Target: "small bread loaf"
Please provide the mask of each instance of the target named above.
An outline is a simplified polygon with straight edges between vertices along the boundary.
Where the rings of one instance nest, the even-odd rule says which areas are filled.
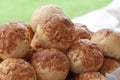
[[[24,56],[26,53],[30,45],[33,35],[32,29],[31,29],[30,25],[23,23],[24,22],[14,21],[16,22],[11,22],[6,24],[0,25],[0,58],[5,59],[11,57],[16,57],[20,58]]]
[[[68,50],[68,49],[71,45],[73,41],[72,39],[73,29],[74,31],[74,26],[70,19],[62,15],[58,14],[53,14],[55,15],[49,15],[41,21],[41,22],[38,26],[36,30],[36,32],[33,38],[31,45],[34,48],[41,48],[39,47],[46,48],[56,48],[63,51],[64,52]]]
[[[113,57],[117,59],[119,59],[120,57],[120,32],[117,32],[110,29],[102,29],[98,31],[94,34],[93,35],[91,39],[93,41],[94,41],[103,52],[104,55],[109,57]]]
[[[49,49],[41,50],[42,51],[35,53],[37,54],[34,54],[32,58],[31,63],[36,71],[38,78],[38,80],[65,80],[65,79],[67,76],[69,69],[69,61],[66,55],[62,52],[56,49],[51,48],[53,49]]]
[[[2,63],[1,61],[0,68],[0,80],[37,80],[35,71],[31,65],[25,61],[21,59],[13,58],[9,58],[5,59]]]
[[[36,28],[39,23],[48,15],[55,14],[60,14],[64,15],[64,13],[60,7],[53,5],[44,5],[46,6],[42,6],[38,8],[33,12],[31,20],[31,26],[34,32],[36,32]]]
[[[74,23],[75,30],[73,34],[73,41],[75,41],[79,39],[90,39],[91,37],[91,33],[87,28],[85,25],[78,23]]]
[[[111,73],[120,67],[120,66],[119,62],[112,58],[105,58],[102,66],[99,70],[100,73],[104,75],[107,73]]]
[[[86,73],[81,73],[77,78],[76,80],[106,80],[104,76],[98,72],[84,72]]]
[[[70,68],[71,71],[78,74],[82,72],[91,71],[96,71],[102,66],[103,62],[103,55],[101,51],[97,46],[96,44],[91,41],[87,39],[81,39],[77,41],[71,46],[72,47],[68,50],[67,54],[68,58],[69,58],[71,67]]]

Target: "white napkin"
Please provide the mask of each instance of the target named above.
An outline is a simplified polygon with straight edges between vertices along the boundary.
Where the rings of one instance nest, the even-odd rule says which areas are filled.
[[[116,29],[114,30],[120,31],[119,27],[120,29],[120,0],[114,0],[112,3],[105,7],[101,9],[91,12],[79,17],[77,17],[71,20],[75,23],[80,23],[85,24],[88,28],[90,30],[94,32],[95,32],[100,29],[105,28]]]
[[[106,79],[107,80],[115,80],[118,75],[120,75],[120,68],[117,69],[113,72],[110,74],[106,73],[106,77],[105,75]]]

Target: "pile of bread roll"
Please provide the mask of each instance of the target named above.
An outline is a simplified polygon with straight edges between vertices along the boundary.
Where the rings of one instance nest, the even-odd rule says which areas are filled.
[[[113,72],[116,69],[120,67],[120,63],[119,65],[118,60],[120,57],[120,32],[117,32],[110,29],[103,29],[98,31],[94,33],[88,30],[86,26],[82,24],[78,23],[73,23],[65,14],[60,7],[53,5],[46,5],[36,9],[33,13],[31,20],[31,24],[30,25],[20,21],[15,21],[0,25],[0,56],[1,60],[0,67],[0,80],[105,80],[105,74]]]

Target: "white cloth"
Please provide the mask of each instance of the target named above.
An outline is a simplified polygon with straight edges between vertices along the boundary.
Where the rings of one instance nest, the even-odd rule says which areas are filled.
[[[75,23],[81,23],[85,24],[88,28],[90,30],[94,32],[100,29],[105,28],[109,28],[114,29],[120,31],[119,26],[120,28],[120,0],[114,0],[112,3],[105,7],[101,9],[91,12],[79,17],[77,17],[71,20]]]

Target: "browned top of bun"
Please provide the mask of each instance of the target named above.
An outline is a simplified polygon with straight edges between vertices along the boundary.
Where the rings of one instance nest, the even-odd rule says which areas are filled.
[[[56,49],[52,49],[54,48],[50,49],[46,49],[39,52],[33,55],[32,60],[32,65],[37,66],[35,67],[40,67],[44,69],[47,68],[54,70],[61,71],[63,71],[69,68],[69,61],[65,54],[62,52]]]
[[[6,79],[11,80],[26,80],[24,79],[28,80],[26,79],[31,80],[36,80],[36,76],[35,72],[33,68],[30,64],[25,61],[21,59],[13,58],[7,58],[9,59],[5,59],[2,63],[1,61],[0,68],[0,76],[1,80],[8,80]]]
[[[111,29],[102,29],[98,31],[95,33],[103,34],[104,34],[105,37],[109,37],[107,36],[112,35],[116,37],[116,38],[120,38],[120,33]],[[98,36],[98,35],[95,34],[94,37],[95,35]]]
[[[76,80],[105,80],[104,76],[98,72],[88,72],[84,73],[81,73]]]
[[[42,28],[44,32],[48,37],[50,41],[54,43],[59,42],[64,43],[62,44],[70,43],[72,42],[72,31],[74,30],[74,26],[71,20],[64,16],[60,14],[52,14],[54,15],[49,15],[45,17],[46,18],[41,21],[39,26],[37,27],[42,27]]]
[[[115,59],[111,58],[104,58],[104,62],[102,66],[99,71],[101,71],[99,72],[105,75],[105,73],[111,73],[112,72],[119,67],[120,67],[119,61],[118,63]]]
[[[0,51],[2,54],[5,49],[7,52],[8,52],[13,49],[16,45],[16,40],[19,40],[17,39],[22,40],[31,40],[33,36],[33,33],[30,27],[31,26],[22,22],[16,21],[15,22],[11,22],[6,24],[0,25],[0,44],[1,42],[0,47]],[[30,36],[31,37],[26,37],[26,36]]]
[[[76,49],[79,49],[78,52],[79,53],[82,53],[77,55],[77,57],[80,57],[80,59],[82,63],[83,66],[87,68],[88,66],[88,68],[92,66],[97,66],[101,63],[103,62],[103,55],[101,51],[94,42],[91,41],[87,39],[81,39],[77,41],[76,41],[70,49],[69,51],[76,51]],[[78,59],[76,58],[77,59],[73,61],[75,61]],[[81,55],[83,53],[82,57]]]

